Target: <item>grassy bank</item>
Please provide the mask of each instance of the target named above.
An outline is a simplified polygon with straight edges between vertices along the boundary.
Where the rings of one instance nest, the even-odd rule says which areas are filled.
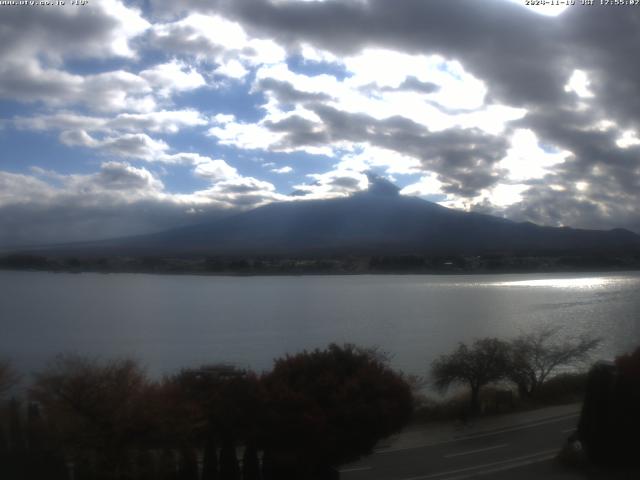
[[[482,407],[482,416],[486,416],[514,412],[532,410],[544,407],[581,402],[584,397],[587,373],[562,373],[550,379],[541,386],[534,396],[528,398],[519,396],[517,391],[498,386],[488,386],[479,394]],[[413,417],[413,423],[423,424],[432,422],[453,421],[464,421],[468,419],[470,396],[469,392],[464,391],[443,399],[427,395],[418,395],[416,399],[416,406]],[[505,391],[512,391],[512,402],[506,400]]]

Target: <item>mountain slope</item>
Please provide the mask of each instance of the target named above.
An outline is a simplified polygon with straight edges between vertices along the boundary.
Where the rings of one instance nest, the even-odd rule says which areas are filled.
[[[112,251],[135,254],[280,255],[372,254],[466,254],[500,252],[520,252],[617,251],[640,250],[640,236],[623,229],[605,231],[544,227],[528,223],[518,223],[487,215],[455,211],[418,198],[398,195],[396,190],[375,188],[349,197],[329,200],[283,202],[265,206],[217,221],[139,237],[103,242],[102,246]]]

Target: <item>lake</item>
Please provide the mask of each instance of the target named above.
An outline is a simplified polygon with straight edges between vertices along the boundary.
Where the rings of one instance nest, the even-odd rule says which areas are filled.
[[[102,357],[127,356],[139,359],[153,376],[173,372],[182,367],[221,361],[261,371],[270,368],[275,357],[333,343],[351,342],[363,346],[378,346],[392,355],[392,365],[409,373],[424,375],[435,356],[451,351],[458,342],[486,336],[510,337],[546,325],[561,326],[561,336],[572,337],[587,333],[604,338],[596,357],[610,358],[640,345],[640,273],[477,275],[395,275],[243,277],[129,274],[79,274],[0,271],[0,357],[9,357],[23,373],[40,368],[57,352],[78,352]]]

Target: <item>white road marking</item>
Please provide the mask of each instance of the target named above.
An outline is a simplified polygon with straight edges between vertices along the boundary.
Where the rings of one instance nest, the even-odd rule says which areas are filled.
[[[496,449],[502,448],[508,446],[508,444],[502,444],[500,445],[499,445],[468,451],[450,454],[443,456],[446,458],[450,458],[467,455],[483,452]]]
[[[344,469],[340,469],[339,472],[342,473],[353,472],[362,471],[371,470],[372,467],[368,466],[364,466],[362,467],[356,467]]]
[[[475,475],[489,473],[518,467],[524,465],[546,461],[553,458],[557,455],[557,449],[552,449],[518,457],[514,457],[510,459],[453,470],[422,476],[410,477],[402,480],[429,480],[427,479],[442,477],[441,480],[460,480]],[[459,474],[469,473],[466,475],[450,477],[445,476]]]
[[[567,433],[576,431],[576,430],[575,426],[574,428],[566,429],[562,430],[561,433]]]
[[[435,442],[420,444],[407,447],[389,448],[381,450],[376,450],[373,454],[385,454],[400,451],[417,449],[463,441],[472,439],[481,438],[524,429],[537,427],[538,426],[563,421],[573,417],[577,417],[581,414],[577,413],[536,422],[492,431],[484,433],[473,434],[462,436],[460,436],[450,440]]]
[[[528,460],[519,461],[505,466],[500,466],[493,468],[479,471],[469,474],[460,475],[453,477],[444,478],[439,480],[463,480],[471,478],[476,478],[480,475],[486,475],[495,473],[533,464],[547,461],[555,458],[556,454],[549,454],[536,458]]]

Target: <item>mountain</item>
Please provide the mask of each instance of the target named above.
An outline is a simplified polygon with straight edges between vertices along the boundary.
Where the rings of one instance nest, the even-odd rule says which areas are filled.
[[[640,251],[640,236],[623,229],[604,231],[539,226],[528,222],[519,223],[492,216],[449,209],[418,198],[399,195],[397,187],[379,178],[372,182],[369,190],[345,198],[309,201],[294,201],[271,204],[215,221],[149,235],[102,242],[85,247],[118,254],[173,255],[352,255],[455,254],[506,253],[530,252],[535,253]]]

